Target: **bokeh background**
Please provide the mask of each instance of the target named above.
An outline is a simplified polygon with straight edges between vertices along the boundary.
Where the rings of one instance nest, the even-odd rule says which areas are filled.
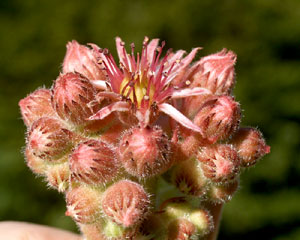
[[[0,181],[0,220],[18,220],[50,225],[76,231],[76,227],[70,219],[64,216],[65,206],[63,196],[52,190],[46,189],[46,184],[32,174],[25,164],[22,152],[25,128],[19,114],[18,101],[40,86],[50,87],[53,81],[58,75],[65,52],[65,44],[74,38],[83,44],[93,42],[103,47],[114,49],[114,36],[121,36],[126,43],[135,42],[138,49],[144,36],[157,37],[167,42],[167,47],[189,50],[198,46],[204,47],[198,57],[213,53],[225,47],[237,53],[238,61],[236,66],[237,84],[234,92],[244,111],[242,125],[259,127],[271,148],[271,153],[253,168],[241,175],[241,187],[231,202],[227,204],[224,212],[219,239],[273,239],[277,240],[300,239],[300,160],[299,156],[300,132],[300,0],[230,0],[226,1],[208,0],[174,0],[170,1],[152,0],[137,1],[129,0],[109,0],[69,1],[53,0],[49,1],[31,0],[0,0]]]

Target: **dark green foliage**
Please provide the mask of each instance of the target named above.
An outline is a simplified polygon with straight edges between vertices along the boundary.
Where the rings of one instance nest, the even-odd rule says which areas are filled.
[[[65,53],[65,46],[68,41],[75,39],[82,43],[94,42],[100,46],[114,50],[114,36],[121,36],[126,43],[135,42],[138,49],[144,36],[157,37],[166,40],[167,47],[190,50],[194,47],[200,46],[205,47],[198,56],[203,56],[220,50],[225,47],[237,53],[238,59],[236,67],[237,76],[236,97],[244,110],[242,125],[259,126],[271,148],[271,153],[267,156],[253,169],[244,173],[241,180],[241,188],[224,210],[220,239],[263,239],[274,239],[279,240],[300,238],[300,163],[299,159],[300,129],[300,1],[296,0],[281,1],[277,0],[233,0],[225,1],[209,0],[163,1],[155,0],[135,1],[131,0],[125,1],[112,0],[108,1],[76,1],[0,0],[0,44],[1,48],[0,69],[0,220],[12,220],[29,221],[72,229],[76,228],[71,219],[64,216],[65,206],[63,196],[58,195],[56,191],[50,191],[26,167],[21,149],[24,145],[24,127],[19,115],[18,101],[43,84],[48,88],[57,76]]]

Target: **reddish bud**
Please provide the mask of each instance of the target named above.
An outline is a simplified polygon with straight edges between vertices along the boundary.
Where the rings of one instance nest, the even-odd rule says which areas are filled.
[[[21,100],[20,100],[19,104],[21,111],[22,116],[25,124],[29,127],[32,123],[38,119],[43,116],[51,116],[55,115],[55,113],[52,107],[51,102],[51,94],[49,90],[47,89],[38,89],[25,98]]]
[[[96,140],[88,140],[78,145],[71,155],[69,159],[72,180],[78,181],[82,181],[88,184],[104,184],[108,181],[112,180],[116,175],[118,171],[119,165],[115,156],[113,148],[105,142]]]
[[[207,100],[201,107],[194,119],[194,123],[200,127],[204,133],[204,137],[210,141],[210,142],[214,142],[218,140],[223,140],[227,138],[235,131],[239,124],[240,120],[240,108],[238,103],[234,101],[232,97],[226,96],[221,96],[219,97],[213,97]]]
[[[89,79],[90,80],[102,80],[106,79],[105,73],[101,68],[93,51],[87,47],[83,45],[80,45],[77,41],[73,40],[73,41],[68,43],[67,46],[67,51],[63,64],[63,73],[73,72],[77,72],[83,75]]]
[[[202,148],[197,157],[201,163],[201,167],[203,171],[204,176],[217,183],[221,182],[225,183],[234,180],[238,174],[240,169],[240,160],[235,149],[231,145],[219,144]]]
[[[52,118],[46,117],[42,117],[33,123],[30,131],[28,137],[28,147],[32,149],[32,154],[42,159],[49,161],[54,161],[61,158],[64,155],[71,149],[72,145],[72,133],[63,126],[59,120]]]
[[[243,167],[248,167],[253,165],[262,157],[270,152],[270,146],[266,145],[265,140],[264,140],[261,132],[256,129],[252,128],[240,128],[232,140],[232,142],[236,148],[238,152],[238,154],[241,158],[241,163]]]
[[[44,160],[34,155],[33,152],[32,148],[31,148],[27,146],[25,152],[26,162],[29,168],[35,173],[39,175],[44,175],[47,169],[47,165]]]
[[[52,101],[53,107],[61,118],[70,122],[76,125],[79,125],[88,122],[88,118],[97,112],[101,107],[100,103],[96,100],[96,96],[97,92],[89,81],[84,76],[77,73],[68,73],[59,76],[56,81],[52,90]]]
[[[110,187],[106,190],[103,196],[102,204],[102,208],[105,214],[109,217],[115,222],[125,227],[131,227],[136,225],[140,223],[146,216],[149,210],[150,202],[148,197],[145,191],[142,186],[134,182],[127,180],[123,180],[116,183]]]
[[[204,177],[201,169],[200,164],[197,160],[191,159],[178,164],[172,171],[171,176],[171,180],[174,185],[182,192],[188,195],[192,195],[200,197],[206,192],[207,188],[207,181],[205,177]]]
[[[98,190],[84,186],[79,186],[79,187],[69,190],[66,195],[67,210],[66,213],[67,216],[71,216],[76,222],[83,223],[91,223],[97,220],[100,216],[101,198],[101,194]]]
[[[192,87],[203,87],[209,89],[213,94],[220,95],[224,95],[222,94],[229,95],[234,85],[235,79],[235,74],[234,67],[236,60],[236,55],[232,51],[228,51],[224,48],[223,50],[215,54],[210,55],[202,58],[199,62],[199,71],[193,76],[192,81]]]
[[[123,135],[120,141],[119,150],[119,157],[126,171],[132,175],[139,177],[150,177],[162,173],[168,169],[172,163],[172,159],[170,155],[171,146],[167,136],[164,133],[160,127],[156,126],[152,127],[141,128],[137,127],[129,130]]]
[[[69,185],[69,179],[70,173],[68,163],[67,161],[66,163],[58,164],[51,166],[50,165],[47,171],[47,178],[49,186],[54,188],[58,190],[60,192],[64,192],[68,189]]]
[[[210,190],[208,192],[209,200],[214,203],[222,203],[227,202],[231,200],[234,194],[237,190],[239,185],[239,181],[237,178],[235,181],[220,185],[212,185]]]
[[[196,228],[194,224],[187,220],[183,218],[181,218],[172,222],[168,227],[168,240],[189,240],[196,232]]]

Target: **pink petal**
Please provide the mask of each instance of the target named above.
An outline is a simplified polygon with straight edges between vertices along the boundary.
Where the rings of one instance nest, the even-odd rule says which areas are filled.
[[[99,120],[103,119],[112,113],[112,112],[117,111],[128,111],[130,108],[130,104],[126,102],[120,101],[111,104],[105,107],[100,110],[95,114],[93,116],[89,117],[89,120]]]
[[[198,132],[202,135],[203,135],[202,130],[190,120],[175,108],[171,105],[166,103],[163,103],[157,106],[160,108],[158,109],[171,117],[183,126],[194,131]]]
[[[177,90],[173,92],[171,97],[175,99],[178,98],[182,98],[201,95],[207,94],[211,94],[211,91],[207,90],[209,89],[198,87],[194,87],[196,88],[187,88],[179,90]]]
[[[152,39],[148,45],[147,46],[147,58],[148,62],[151,62],[153,57],[154,52],[155,52],[159,42],[159,39]]]
[[[172,72],[168,78],[168,81],[167,79],[166,84],[170,83],[173,79],[179,76],[182,70],[183,70],[191,63],[197,52],[197,51],[201,49],[199,46],[199,48],[195,48],[184,58],[177,64],[176,63],[172,71]]]
[[[114,92],[101,92],[97,93],[98,98],[99,97],[102,97],[117,101],[119,101],[123,98],[122,97],[121,95]]]
[[[95,88],[102,90],[108,90],[108,86],[110,85],[107,81],[103,80],[92,80],[91,83]]]
[[[127,57],[124,55],[124,51],[123,49],[124,47],[122,43],[123,42],[120,37],[116,37],[116,46],[119,59],[119,61],[123,63],[124,65],[124,59]]]

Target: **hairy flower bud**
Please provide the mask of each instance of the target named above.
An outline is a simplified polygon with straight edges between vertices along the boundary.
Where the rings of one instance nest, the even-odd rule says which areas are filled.
[[[152,127],[141,128],[137,127],[129,130],[123,135],[120,141],[119,149],[118,151],[120,160],[127,172],[134,176],[141,177],[150,177],[164,172],[170,167],[172,159],[170,153],[171,147],[168,138],[164,133],[160,127],[156,126]]]
[[[66,213],[67,216],[71,216],[76,222],[83,223],[91,223],[95,221],[100,217],[101,209],[101,193],[99,190],[91,188],[83,185],[76,188],[69,190],[66,195],[67,210]]]
[[[21,100],[20,100],[19,104],[21,111],[22,116],[25,124],[29,127],[32,123],[38,119],[43,116],[51,116],[55,115],[54,109],[52,108],[51,101],[51,94],[49,90],[47,89],[38,89],[29,95],[25,98]]]
[[[186,219],[182,218],[181,218],[172,222],[168,227],[168,240],[188,240],[196,233],[196,229],[195,225]]]
[[[221,183],[221,182],[225,183],[234,180],[238,174],[240,169],[240,160],[235,149],[231,145],[219,144],[218,145],[214,145],[202,148],[197,156],[198,159],[201,163],[201,167],[203,171],[204,176],[208,178],[212,181],[217,183]]]
[[[125,227],[130,227],[138,224],[146,217],[149,210],[150,204],[150,200],[142,186],[134,182],[127,180],[122,180],[109,187],[104,193],[102,201],[102,208],[105,214],[115,222]]]
[[[228,51],[224,49],[219,52],[202,58],[199,62],[199,69],[193,77],[192,80],[192,86],[194,87],[198,86],[199,87],[203,87],[209,89],[213,94],[220,95],[224,95],[222,94],[229,95],[234,85],[235,79],[235,74],[234,67],[236,60],[236,55],[232,51]]]
[[[59,120],[52,118],[46,117],[42,117],[33,123],[30,131],[28,137],[28,147],[32,149],[32,154],[42,159],[49,161],[55,161],[59,159],[64,155],[71,149],[72,145],[73,134],[63,126]]]
[[[178,203],[170,201],[167,200],[167,202],[163,208],[164,214],[166,218],[166,222],[170,222],[172,224],[174,220],[176,221],[180,219],[184,219],[191,223],[194,227],[194,234],[197,236],[203,236],[209,233],[213,228],[213,220],[211,215],[207,210],[203,209],[195,208],[186,202],[180,202]],[[189,227],[190,231],[192,229],[190,224],[189,223]]]
[[[116,175],[118,171],[119,165],[117,160],[115,156],[115,153],[112,147],[106,143],[102,141],[94,140],[88,140],[78,145],[75,149],[71,155],[69,159],[71,174],[71,179],[76,181],[80,181],[84,182],[88,184],[104,184],[109,181],[113,179]]]
[[[207,181],[205,177],[204,177],[200,166],[200,162],[194,159],[190,159],[183,162],[179,164],[173,169],[172,168],[171,176],[171,180],[174,185],[182,192],[188,195],[192,195],[200,197],[206,192],[207,188]]]
[[[253,166],[257,161],[258,160],[266,154],[270,152],[270,146],[266,145],[265,141],[262,136],[261,132],[256,129],[252,128],[240,128],[232,140],[232,144],[235,146],[242,161],[241,162],[242,166],[245,167]]]
[[[102,80],[106,79],[105,73],[101,68],[93,51],[93,50],[83,45],[80,45],[77,41],[73,40],[73,41],[68,43],[67,46],[67,51],[63,64],[63,73],[73,72],[77,72],[85,76],[90,80]]]
[[[43,158],[42,159],[34,155],[33,150],[33,149],[28,146],[27,145],[25,152],[26,162],[29,168],[35,173],[39,175],[45,175],[47,169],[47,165]]]
[[[194,119],[194,123],[199,126],[202,130],[205,138],[212,142],[214,142],[218,140],[222,140],[227,138],[235,131],[238,126],[240,119],[240,111],[239,104],[232,99],[234,98],[227,96],[222,96],[218,97],[213,97],[207,100],[201,107]]]
[[[69,185],[69,179],[70,173],[69,169],[68,162],[64,162],[66,163],[56,164],[48,167],[47,174],[47,178],[49,186],[54,188],[58,190],[58,192],[64,192],[68,189]]]
[[[237,190],[239,185],[239,180],[237,179],[232,182],[220,185],[212,185],[210,190],[208,192],[208,200],[214,203],[222,203],[227,202],[231,200],[234,194]]]
[[[96,96],[97,92],[88,79],[81,75],[77,73],[67,73],[59,76],[56,81],[53,87],[52,92],[52,104],[57,113],[61,118],[70,122],[76,125],[79,125],[88,122],[88,118],[97,112],[101,108],[101,104],[96,100]]]

